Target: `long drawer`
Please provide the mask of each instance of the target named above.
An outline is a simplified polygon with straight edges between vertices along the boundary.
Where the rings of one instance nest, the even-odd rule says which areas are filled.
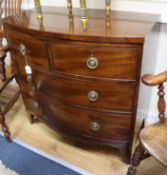
[[[85,109],[81,109],[66,103],[65,105],[62,101],[56,100],[54,96],[49,96],[33,87],[32,85],[25,82],[25,76],[19,76],[18,81],[21,89],[24,101],[25,102],[27,111],[31,114],[35,115],[39,119],[45,122],[52,127],[57,130],[67,135],[76,137],[81,138],[81,137],[91,139],[107,141],[128,141],[130,138],[131,118],[133,116],[126,114],[115,114],[107,112],[102,112],[91,110]],[[15,70],[15,74],[19,72],[19,70]],[[17,62],[14,62],[16,67]],[[20,66],[20,68],[22,67],[24,66]]]
[[[38,92],[35,97],[34,100],[36,104],[38,106],[37,110],[41,112],[42,116],[45,116],[42,119],[57,129],[67,134],[82,136],[91,138],[90,137],[102,140],[118,140],[124,141],[129,140],[130,136],[131,117],[127,115],[119,115],[107,114],[98,112],[94,112],[86,110],[82,110],[77,108],[68,106],[55,101],[54,98],[48,97]]]
[[[59,101],[65,104],[69,104],[72,106],[84,108],[93,108],[96,110],[105,110],[123,112],[132,112],[133,108],[133,99],[135,91],[135,83],[130,83],[118,81],[109,80],[84,78],[80,79],[76,79],[75,77],[71,77],[60,75],[45,73],[41,71],[36,69],[32,69],[33,75],[32,73],[33,82],[36,88],[36,90],[46,95],[55,99],[55,101]],[[19,78],[23,79],[22,80],[22,84],[24,81],[24,86],[26,87],[28,83],[27,82],[24,67],[21,63],[16,62],[18,69]],[[28,86],[32,85],[30,83]]]

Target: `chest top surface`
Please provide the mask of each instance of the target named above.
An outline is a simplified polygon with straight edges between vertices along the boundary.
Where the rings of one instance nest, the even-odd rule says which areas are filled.
[[[43,7],[43,16],[44,18],[42,27],[39,24],[36,15],[35,11],[31,10],[22,12],[18,15],[12,16],[7,18],[3,20],[4,25],[7,25],[16,29],[18,29],[23,32],[28,32],[35,35],[35,32],[39,32],[41,36],[48,37],[54,37],[58,38],[67,39],[87,41],[109,42],[128,43],[143,43],[145,37],[149,32],[156,22],[159,16],[158,15],[138,13],[127,12],[117,11],[111,11],[110,18],[106,17],[105,10],[98,10],[88,9],[87,13],[88,19],[88,25],[87,30],[84,30],[81,23],[80,13],[80,9],[73,9],[73,21],[70,22],[67,8],[47,7]]]

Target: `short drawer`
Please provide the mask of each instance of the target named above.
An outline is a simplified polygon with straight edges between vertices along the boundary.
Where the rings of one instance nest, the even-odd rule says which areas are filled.
[[[130,136],[131,117],[127,115],[119,115],[107,114],[96,112],[89,111],[85,110],[81,110],[74,107],[69,107],[68,105],[64,105],[58,102],[58,104],[54,99],[54,98],[47,97],[42,94],[38,94],[35,99],[39,106],[39,110],[41,110],[42,115],[45,116],[45,120],[51,125],[62,132],[63,132],[68,135],[69,134],[87,137],[90,137],[103,140],[111,139],[114,140],[119,140],[124,141],[129,140]]]
[[[72,74],[88,76],[99,77],[119,79],[124,79],[135,80],[137,72],[137,64],[138,58],[138,50],[137,46],[129,45],[123,44],[125,45],[117,44],[103,44],[79,42],[67,42],[57,41],[57,43],[51,45],[50,47],[53,58],[54,66],[54,70],[59,71],[66,72]]]
[[[19,59],[24,60],[22,61],[26,62],[25,57],[21,54],[20,50],[20,46],[23,45],[26,47],[26,54],[27,60],[29,64],[34,65],[38,67],[40,66],[41,67],[44,69],[49,69],[49,62],[46,44],[45,42],[37,39],[35,39],[31,36],[20,32],[10,30],[6,30],[6,35],[8,39],[8,44],[11,51],[12,57],[13,55]]]

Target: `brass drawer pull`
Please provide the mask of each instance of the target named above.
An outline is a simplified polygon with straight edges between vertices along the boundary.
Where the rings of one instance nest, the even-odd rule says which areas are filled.
[[[91,122],[90,125],[91,130],[95,131],[99,131],[101,127],[99,123],[97,122]]]
[[[27,82],[30,83],[32,82],[32,76],[33,75],[29,74],[27,76]]]
[[[21,43],[19,46],[19,50],[22,55],[25,56],[26,54],[26,46],[25,45]]]
[[[40,108],[38,103],[35,101],[34,100],[32,104],[33,108],[37,111],[39,111]]]
[[[23,57],[25,61],[25,73],[27,74],[27,78],[26,78],[28,83],[31,83],[32,81],[32,69],[29,63],[28,64],[27,54],[26,56],[27,50],[25,45],[21,43],[18,48]]]
[[[92,56],[90,56],[87,61],[87,66],[88,68],[93,70],[98,68],[99,64],[99,63],[98,59]]]
[[[93,102],[97,101],[99,98],[99,93],[95,91],[89,91],[88,94],[88,99]]]

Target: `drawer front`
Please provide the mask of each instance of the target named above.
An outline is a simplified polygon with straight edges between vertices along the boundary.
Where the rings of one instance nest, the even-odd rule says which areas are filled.
[[[72,74],[82,75],[87,76],[99,77],[119,79],[124,79],[135,80],[136,78],[137,69],[138,51],[137,46],[133,47],[129,45],[95,44],[96,43],[90,44],[92,43],[68,42],[64,43],[60,41],[56,41],[58,42],[50,46],[53,57],[54,67],[56,71],[60,71],[65,72]]]
[[[135,85],[131,83],[120,82],[116,81],[103,80],[81,79],[75,79],[75,77],[66,77],[62,76],[50,75],[46,73],[42,73],[42,72],[32,68],[33,75],[32,73],[33,83],[35,84],[37,91],[38,91],[48,96],[53,97],[57,101],[74,106],[85,108],[85,107],[89,108],[93,108],[96,110],[108,110],[112,111],[131,112],[133,107],[133,101],[135,90]],[[24,69],[24,65],[22,66],[18,66],[20,78],[25,84],[25,87],[27,83],[26,76]],[[21,63],[16,63],[19,64]]]
[[[77,137],[82,139],[86,138],[90,139],[114,141],[129,141],[130,137],[131,119],[131,115],[124,115],[112,114],[108,112],[100,112],[93,110],[86,110],[75,107],[67,103],[65,105],[61,100],[57,100],[54,96],[48,96],[41,92],[30,83],[27,83],[25,75],[21,68],[24,66],[18,66],[18,62],[14,60],[13,65],[14,63],[14,71],[16,74],[17,79],[19,83],[25,104],[27,109],[30,114],[34,114],[39,119],[44,121],[51,126],[56,130],[67,135]],[[39,84],[43,84],[42,82],[43,76],[36,71],[35,74],[37,77],[41,77],[41,81],[39,81]],[[51,78],[50,81],[54,81]]]
[[[81,110],[74,107],[70,107],[67,105],[63,105],[60,103],[55,102],[54,98],[47,97],[42,94],[38,94],[35,99],[39,106],[39,110],[40,110],[43,116],[45,116],[44,120],[57,129],[64,133],[69,134],[87,137],[90,137],[103,140],[107,139],[118,140],[124,141],[129,140],[130,134],[131,117],[130,116],[122,115],[102,114],[104,113],[93,112],[85,110]]]
[[[58,77],[54,76],[56,77],[46,77],[44,80],[43,78],[39,87],[38,85],[38,90],[48,96],[53,97],[57,100],[74,106],[92,108],[100,110],[101,109],[115,111],[127,112],[131,112],[133,107],[133,102],[134,92],[135,90],[134,85],[128,84],[123,84],[118,82],[112,81],[102,81],[82,80],[78,80],[62,77]],[[40,76],[35,80],[36,84],[40,81],[39,80]],[[50,81],[47,80],[50,79]]]
[[[49,62],[46,44],[45,42],[35,39],[29,35],[15,31],[9,30],[7,30],[6,33],[8,41],[8,44],[12,54],[13,55],[17,56],[17,58],[22,60],[26,62],[25,58],[21,52],[20,49],[21,44],[22,46],[24,45],[26,49],[26,57],[27,61],[29,64],[42,67],[44,69],[49,69]],[[23,50],[23,47],[22,48]]]

